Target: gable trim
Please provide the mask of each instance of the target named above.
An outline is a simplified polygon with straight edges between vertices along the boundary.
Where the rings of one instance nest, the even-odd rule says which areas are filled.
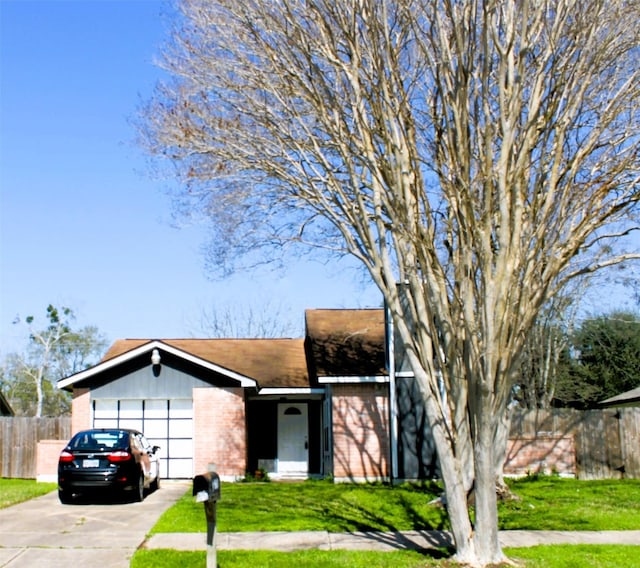
[[[385,375],[376,376],[318,376],[318,384],[335,384],[354,383],[358,384],[367,383],[389,383],[389,376]]]
[[[154,348],[165,352],[232,379],[239,382],[241,387],[257,387],[257,383],[255,380],[215,364],[211,362],[174,347],[159,340],[153,340],[122,354],[102,362],[95,366],[60,380],[58,381],[57,386],[60,390],[71,386],[95,375],[106,371],[147,353],[151,354]]]
[[[324,388],[297,388],[293,387],[289,388],[279,388],[267,387],[259,390],[258,396],[281,395],[294,395],[298,394],[313,395],[322,395],[326,392]]]

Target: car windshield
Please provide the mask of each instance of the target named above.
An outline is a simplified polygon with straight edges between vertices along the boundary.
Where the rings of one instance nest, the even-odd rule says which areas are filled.
[[[71,449],[76,450],[107,451],[118,449],[126,449],[128,445],[128,436],[126,432],[114,430],[108,430],[104,431],[91,431],[81,432],[73,438],[70,444]]]

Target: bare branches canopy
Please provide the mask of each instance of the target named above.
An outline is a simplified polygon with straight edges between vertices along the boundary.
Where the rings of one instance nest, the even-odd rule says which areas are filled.
[[[423,391],[441,462],[459,558],[478,565],[501,560],[488,470],[498,417],[505,408],[522,343],[541,306],[571,278],[639,255],[610,246],[611,239],[638,227],[639,176],[640,4],[637,0],[245,0],[182,0],[174,34],[164,53],[163,64],[174,76],[144,108],[143,137],[150,151],[177,164],[189,204],[213,219],[218,237],[221,266],[243,252],[269,250],[292,241],[359,258],[384,295]],[[470,487],[475,482],[477,526],[474,531],[461,498]],[[462,456],[471,455],[471,473],[465,476]],[[448,397],[440,397],[439,380],[445,385]]]

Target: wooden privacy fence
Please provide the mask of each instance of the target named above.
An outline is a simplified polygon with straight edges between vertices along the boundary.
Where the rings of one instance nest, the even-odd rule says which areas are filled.
[[[532,410],[515,410],[512,415],[509,447],[505,469],[507,473],[545,472],[556,471],[560,473],[574,474],[578,479],[597,479],[640,478],[640,407],[581,411],[568,409]]]
[[[11,478],[28,478],[35,479],[37,475],[37,456],[38,442],[42,440],[68,440],[71,436],[71,416],[62,417],[46,417],[42,418],[28,417],[0,417],[0,477]]]
[[[581,479],[640,478],[640,408],[618,408],[614,409],[581,411],[566,409],[536,410],[514,410],[511,421],[510,441],[505,469],[507,473],[535,473],[540,471],[572,474]],[[41,440],[68,440],[71,436],[71,418],[67,416],[52,418],[12,417],[0,417],[0,477],[36,479],[38,472],[37,466],[38,444]]]

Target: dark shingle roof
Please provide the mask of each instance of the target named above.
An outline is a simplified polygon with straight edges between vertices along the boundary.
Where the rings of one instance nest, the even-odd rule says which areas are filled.
[[[300,388],[309,387],[317,376],[328,377],[360,377],[383,376],[387,374],[385,361],[385,326],[384,309],[326,310],[306,310],[307,339],[127,339],[115,341],[103,358],[103,363],[155,340],[222,368],[255,380],[260,388]]]
[[[268,387],[274,388],[289,387],[308,387],[309,383],[303,339],[162,339],[161,342],[211,363],[256,380],[261,388]],[[105,361],[150,342],[150,340],[135,339],[117,340],[111,347],[103,359]]]
[[[321,310],[306,310],[307,350],[310,355],[315,375],[328,377],[335,376],[375,376],[386,375],[385,340],[385,318],[383,309]]]

